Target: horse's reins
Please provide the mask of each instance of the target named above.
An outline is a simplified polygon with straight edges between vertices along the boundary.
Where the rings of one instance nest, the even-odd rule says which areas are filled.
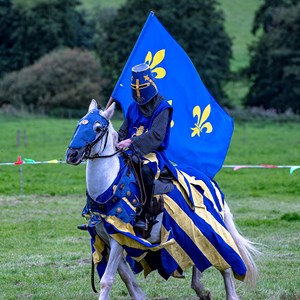
[[[143,206],[145,204],[146,200],[146,194],[145,187],[143,181],[141,166],[141,160],[137,154],[136,153],[136,152],[132,145],[131,147],[130,147],[133,152],[133,155],[127,155],[127,163],[131,169],[132,169],[135,174],[136,181],[140,191],[141,195],[140,194],[141,199],[140,200],[140,204]],[[136,161],[134,161],[134,156],[136,157]]]
[[[93,156],[90,156],[90,154],[92,147],[100,141],[104,136],[106,133],[105,141],[104,145],[103,150],[106,148],[108,137],[108,125],[106,125],[103,130],[101,134],[93,141],[89,144],[87,144],[86,149],[86,153],[88,153],[84,155],[84,158],[89,159],[104,158],[108,158],[113,156],[119,153],[122,150],[117,150],[117,151],[111,154],[105,155],[94,154]],[[108,122],[109,125],[109,120],[107,120]]]
[[[95,266],[94,261],[92,256],[91,265],[91,284],[93,292],[97,294],[98,292],[95,285]]]

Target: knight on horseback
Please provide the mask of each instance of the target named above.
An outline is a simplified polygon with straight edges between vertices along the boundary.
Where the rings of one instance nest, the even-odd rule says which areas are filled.
[[[238,299],[231,276],[231,269],[236,278],[243,281],[249,279],[255,282],[256,266],[252,256],[257,252],[252,243],[239,234],[234,224],[232,214],[217,183],[201,172],[190,168],[174,167],[166,158],[164,152],[168,143],[172,110],[166,101],[151,100],[158,96],[157,88],[149,103],[159,102],[151,117],[145,117],[140,109],[143,105],[133,102],[126,117],[128,123],[127,136],[124,141],[129,138],[131,153],[127,150],[120,155],[119,151],[115,151],[118,138],[111,121],[115,106],[115,102],[104,110],[99,109],[96,100],[92,100],[87,113],[78,123],[66,153],[66,162],[75,166],[87,159],[86,170],[87,201],[82,213],[88,223],[85,227],[91,236],[91,246],[93,254],[93,263],[96,267],[100,280],[100,300],[108,300],[114,277],[117,270],[126,285],[132,299],[138,300],[145,299],[145,295],[140,288],[132,272],[137,273],[144,271],[145,276],[155,270],[164,278],[183,276],[183,271],[189,267],[193,267],[192,286],[201,300],[204,292],[199,280],[202,272],[211,266],[216,267],[224,277],[227,299],[234,300]],[[140,203],[144,203],[136,172],[132,169],[135,153],[134,145],[140,136],[145,135],[158,125],[154,126],[161,113],[167,111],[168,124],[160,145],[156,148],[149,148],[151,152],[147,154],[141,153],[143,164],[150,168],[156,178],[154,194],[155,199],[163,198],[163,210],[159,222],[154,225],[149,237],[136,231],[134,227],[136,214]],[[169,185],[173,188],[166,190],[163,183],[160,188],[158,182],[162,181],[163,167],[167,167],[173,177]],[[147,80],[145,87],[153,83],[144,75]],[[135,85],[139,86],[140,81],[135,80]],[[155,201],[150,198],[150,207]],[[123,145],[123,148],[127,149],[128,145]]]
[[[172,117],[172,108],[169,104],[158,92],[157,86],[154,81],[154,77],[148,64],[142,63],[132,67],[131,86],[133,101],[130,106],[126,115],[125,119],[118,132],[119,140],[117,148],[124,151],[125,150],[135,157],[135,164],[140,163],[141,176],[142,185],[144,189],[145,196],[142,200],[137,211],[135,227],[137,229],[147,230],[150,220],[146,217],[151,209],[150,209],[154,191],[154,179],[157,179],[162,171],[169,163],[164,152],[168,147],[170,132],[170,124]]]

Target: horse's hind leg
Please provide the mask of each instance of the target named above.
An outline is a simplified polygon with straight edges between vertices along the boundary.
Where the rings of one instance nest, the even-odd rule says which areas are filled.
[[[146,299],[144,294],[142,290],[138,284],[136,279],[134,275],[125,260],[122,258],[119,265],[118,270],[120,276],[122,280],[125,284],[132,299],[135,300],[142,300]]]
[[[211,298],[210,292],[205,290],[203,285],[201,282],[202,273],[194,266],[193,267],[192,276],[191,287],[196,293],[200,300],[210,300]]]
[[[237,300],[239,299],[237,294],[236,293],[236,292],[230,269],[226,269],[225,271],[220,271],[223,277],[226,291],[226,300]]]
[[[109,300],[109,295],[112,285],[114,281],[118,266],[119,266],[123,255],[123,249],[116,241],[111,238],[110,239],[110,252],[108,261],[107,266],[103,275],[100,281],[100,295],[99,300]]]

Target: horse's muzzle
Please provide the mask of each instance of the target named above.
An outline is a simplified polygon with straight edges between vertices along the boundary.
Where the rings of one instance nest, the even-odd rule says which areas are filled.
[[[84,157],[85,151],[85,149],[84,148],[78,149],[68,148],[66,154],[66,162],[69,164],[75,165],[79,165],[82,161]]]

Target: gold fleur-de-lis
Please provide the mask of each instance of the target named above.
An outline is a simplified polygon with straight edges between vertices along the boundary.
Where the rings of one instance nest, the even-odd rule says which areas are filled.
[[[175,124],[174,120],[171,120],[170,127],[171,129]],[[173,100],[169,100],[167,101],[172,107],[173,101]]]
[[[154,58],[151,51],[148,51],[148,52],[145,58],[145,64],[146,62],[149,66],[152,72],[155,76],[153,76],[157,79],[161,79],[165,77],[166,76],[166,72],[165,68],[161,67],[156,67],[164,60],[165,56],[165,49],[161,49],[155,53]],[[171,120],[170,128],[171,126],[171,129],[174,125],[174,120]],[[172,104],[173,100],[168,100],[168,102],[171,106]]]
[[[193,110],[193,117],[196,117],[197,115],[197,123],[195,123],[195,127],[191,128],[192,132],[191,137],[193,137],[197,134],[199,138],[200,137],[200,133],[205,129],[206,129],[205,133],[211,133],[213,130],[213,128],[210,122],[206,122],[209,116],[211,111],[211,107],[209,103],[205,108],[201,116],[201,110],[200,106],[195,106]]]
[[[164,78],[166,75],[166,70],[162,67],[155,67],[162,62],[165,57],[165,49],[160,49],[162,50],[157,51],[153,57],[151,52],[149,50],[145,58],[145,63],[147,63],[150,67],[151,71],[156,74],[155,77],[155,78],[160,79]]]

